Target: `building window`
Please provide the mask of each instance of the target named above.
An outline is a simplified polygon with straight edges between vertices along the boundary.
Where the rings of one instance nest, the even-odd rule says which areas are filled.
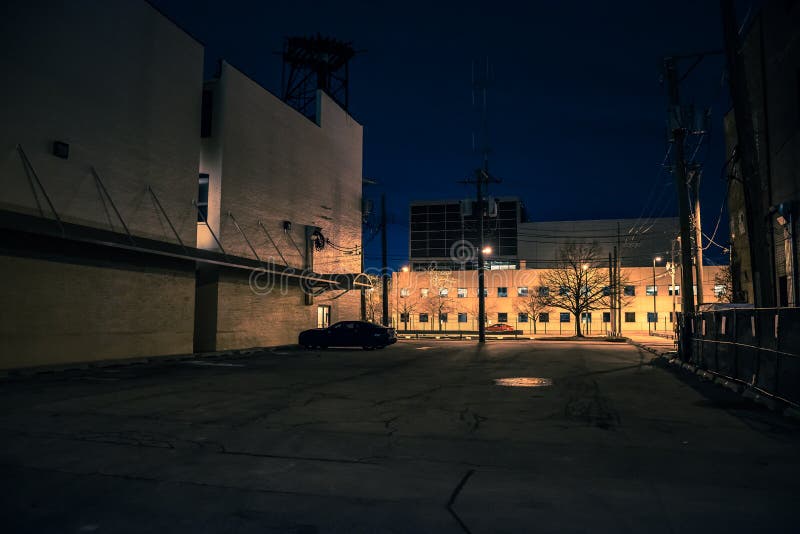
[[[545,313],[540,313],[539,316],[539,322],[542,323],[549,323],[549,313]]]
[[[517,289],[517,293],[519,297],[527,297],[528,295],[528,288],[526,287],[518,287]]]
[[[425,288],[421,288],[423,289],[420,289],[420,296],[423,298],[427,298],[429,294],[429,289]]]
[[[507,323],[508,321],[508,314],[503,312],[499,312],[497,315],[498,319],[496,320],[500,323]]]
[[[673,313],[674,312],[669,312],[669,320],[670,322],[674,322]]]
[[[497,290],[497,296],[500,297],[507,297],[507,287],[498,287]]]
[[[628,323],[634,323],[635,321],[635,312],[625,312],[625,322]]]
[[[209,187],[209,174],[201,173],[199,176],[198,199],[197,204],[198,211],[197,220],[199,222],[206,222],[208,219],[208,209]]]
[[[612,293],[611,292],[610,286],[604,286],[602,289],[602,295],[604,296],[608,296]]]
[[[457,297],[460,298],[466,298],[468,295],[467,288],[458,288],[457,291]]]
[[[409,288],[401,288],[400,291],[400,296],[403,298],[409,297],[410,293],[410,292]]]
[[[610,312],[603,312],[602,317],[602,322],[605,323],[610,323],[610,319],[611,315]]]
[[[559,291],[559,295],[562,296],[568,295],[569,291],[569,289],[565,286],[560,286]]]
[[[670,285],[668,291],[668,295],[671,296],[679,296],[680,294],[680,286],[678,285]]]
[[[330,326],[330,315],[331,305],[318,305],[317,308],[317,328],[326,328]]]
[[[592,319],[591,312],[582,312],[581,315],[581,322],[587,324],[592,322]]]
[[[448,321],[448,314],[446,313],[440,313],[439,316],[439,321],[442,323],[447,323]]]
[[[458,312],[458,322],[461,323],[466,323],[467,321],[467,313]]]
[[[658,293],[657,286],[651,285],[647,285],[646,288],[646,296],[656,296]]]
[[[545,297],[549,296],[549,288],[545,286],[540,286],[538,289],[538,295],[541,297]]]
[[[716,298],[719,299],[726,294],[726,286],[724,285],[714,285],[713,287],[713,291]]]
[[[657,313],[651,312],[647,312],[647,322],[650,323],[656,323],[657,321]]]
[[[623,292],[624,296],[635,296],[635,286],[631,285],[626,285]]]
[[[518,313],[518,317],[517,321],[521,323],[527,323],[528,321],[528,314],[523,312],[519,312],[521,313]]]
[[[420,313],[419,316],[419,322],[423,323],[427,323],[428,321],[428,314],[426,313]]]
[[[488,297],[488,289],[486,288],[484,288],[483,292],[483,296],[486,297]]]
[[[563,323],[569,323],[570,321],[570,313],[566,312],[561,312],[560,315],[560,322]]]
[[[439,291],[439,296],[442,297],[447,297],[449,293],[449,292],[448,288],[440,288]]]

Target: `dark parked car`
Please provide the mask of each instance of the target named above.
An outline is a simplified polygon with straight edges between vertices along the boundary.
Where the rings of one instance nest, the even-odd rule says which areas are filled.
[[[331,346],[344,347],[360,346],[366,349],[383,348],[397,341],[395,329],[363,321],[343,321],[334,324],[327,328],[320,328],[303,331],[299,335],[299,344],[307,348],[317,347],[326,348]]]

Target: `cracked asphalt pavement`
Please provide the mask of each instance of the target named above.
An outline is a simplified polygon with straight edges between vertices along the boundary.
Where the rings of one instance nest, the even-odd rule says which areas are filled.
[[[0,382],[0,509],[3,532],[443,532],[695,532],[795,531],[800,516],[794,503],[800,484],[800,426],[720,387],[649,364],[652,355],[630,345],[595,342],[489,342],[482,348],[471,342],[403,341],[382,351],[279,349],[239,356],[97,368],[6,379]],[[543,387],[506,387],[494,382],[506,378],[542,378]]]

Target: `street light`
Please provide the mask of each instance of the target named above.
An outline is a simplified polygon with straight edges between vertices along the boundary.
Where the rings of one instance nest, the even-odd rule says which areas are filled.
[[[401,315],[399,304],[400,280],[400,276],[398,272],[396,283],[396,300],[397,318],[397,322],[395,327],[399,332],[399,327],[400,323]],[[401,269],[402,272],[408,272],[410,267],[406,266],[402,266]]]
[[[492,248],[489,246],[487,246],[482,249],[482,253],[485,255],[490,255],[492,252]]]
[[[656,262],[659,262],[663,259],[659,256],[653,257],[653,330],[657,329],[657,321],[656,298],[657,294],[656,277],[656,273],[655,269],[656,265]]]

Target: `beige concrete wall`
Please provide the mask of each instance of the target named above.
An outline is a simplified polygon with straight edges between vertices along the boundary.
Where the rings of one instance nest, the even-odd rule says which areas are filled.
[[[362,171],[362,127],[323,93],[318,94],[320,115],[316,125],[230,65],[223,62],[219,81],[209,86],[215,90],[211,138],[204,140],[201,163],[211,176],[209,218],[213,227],[218,219],[218,235],[227,253],[252,258],[253,253],[229,216],[231,212],[262,260],[285,263],[258,224],[266,227],[289,266],[301,270],[304,264],[305,225],[320,227],[325,236],[341,247],[357,247],[361,238],[360,206]],[[227,273],[221,275],[218,289],[217,350],[296,343],[298,332],[316,326],[317,304],[331,305],[331,320],[357,319],[359,315],[358,293],[353,292],[335,300],[328,300],[332,294],[317,297],[314,305],[305,305],[300,288],[292,281],[284,292],[279,286],[267,294],[260,294],[249,287],[247,275]],[[314,271],[321,273],[356,273],[360,271],[360,256],[327,248],[314,254]],[[293,229],[284,233],[282,221],[290,221]]]
[[[311,306],[304,305],[303,293],[297,285],[293,283],[282,288],[279,284],[267,294],[259,294],[250,289],[248,278],[236,273],[227,273],[221,274],[218,288],[219,300],[216,346],[217,350],[225,350],[252,347],[296,344],[299,332],[316,326],[317,304],[331,304],[331,322],[358,319],[359,301],[358,293],[352,292],[334,301],[326,301],[326,297],[316,298],[317,302]]]
[[[194,299],[194,278],[192,273],[153,268],[121,269],[6,256],[0,256],[0,292],[3,296],[3,305],[0,309],[0,368],[4,369],[157,355],[190,353],[192,349]]]
[[[543,270],[537,269],[487,271],[485,275],[487,324],[499,323],[497,313],[507,313],[510,324],[526,331],[533,325],[516,322],[517,315],[522,309],[523,299],[518,297],[518,287],[527,287],[530,293],[537,292]],[[477,271],[452,271],[450,275],[438,276],[435,280],[449,280],[444,285],[448,290],[447,306],[448,312],[447,329],[458,329],[457,313],[467,313],[467,322],[460,325],[461,329],[477,329],[478,301],[478,290]],[[413,315],[413,328],[436,329],[437,324],[432,313],[431,303],[434,299],[436,281],[432,280],[430,274],[425,272],[394,273],[393,283],[398,283],[400,292],[408,288],[408,302],[416,305]],[[646,295],[646,287],[652,285],[652,268],[638,267],[622,269],[624,285],[634,285],[635,297],[626,297],[622,312],[634,312],[635,322],[626,322],[623,317],[622,331],[648,331],[647,313],[653,311],[653,297]],[[657,266],[656,271],[658,330],[664,330],[664,319],[669,320],[669,314],[672,310],[672,298],[667,291],[672,281],[664,266]],[[715,276],[722,267],[707,265],[704,269],[704,302],[711,303],[718,301],[713,291]],[[609,312],[608,308],[599,308],[592,311],[592,328],[594,332],[604,331],[609,325],[602,323],[603,312]],[[551,308],[547,333],[559,332],[559,314],[567,310]],[[394,319],[398,321],[398,310],[402,311],[405,300],[392,293],[390,303]],[[574,331],[574,317],[570,317],[570,322],[561,325],[564,335]],[[420,312],[429,312],[429,323],[420,325],[417,318]],[[457,298],[457,288],[467,288],[467,298]],[[497,287],[507,287],[507,297],[498,297]],[[429,298],[420,297],[423,289],[429,289]],[[676,299],[676,310],[681,311],[680,295]],[[680,286],[680,275],[676,273],[676,285]]]
[[[66,2],[51,0],[13,0],[5,2],[0,23],[0,69],[4,80],[0,87],[0,174],[5,179],[0,208],[40,214],[15,147],[21,143],[60,215],[67,221],[123,231],[110,205],[102,199],[89,168],[94,165],[132,233],[175,242],[174,235],[145,189],[152,186],[185,243],[195,244],[196,216],[190,201],[197,196],[200,111],[203,61],[203,47],[144,1],[104,2],[81,0]],[[56,139],[70,144],[69,160],[60,159],[52,154],[52,144]],[[52,216],[45,206],[44,216]]]
[[[3,181],[0,209],[53,217],[47,206],[40,212],[15,146],[22,145],[60,216],[67,221],[120,232],[124,231],[108,200],[102,196],[90,169],[94,166],[132,233],[175,243],[175,235],[145,188],[151,185],[186,245],[196,243],[196,214],[191,202],[197,195],[203,47],[144,1],[115,2],[35,0],[13,0],[4,3],[0,26],[0,69],[4,80],[0,87],[0,171]],[[141,267],[117,264],[112,250],[102,265],[91,263],[76,244],[65,262],[9,256],[0,258],[0,281],[4,303],[0,312],[0,367],[7,368],[192,352],[194,281],[191,265],[184,270],[162,270],[149,260],[141,260]],[[68,160],[52,155],[52,142],[58,140],[70,144]],[[37,250],[29,256],[47,256],[49,250]]]

